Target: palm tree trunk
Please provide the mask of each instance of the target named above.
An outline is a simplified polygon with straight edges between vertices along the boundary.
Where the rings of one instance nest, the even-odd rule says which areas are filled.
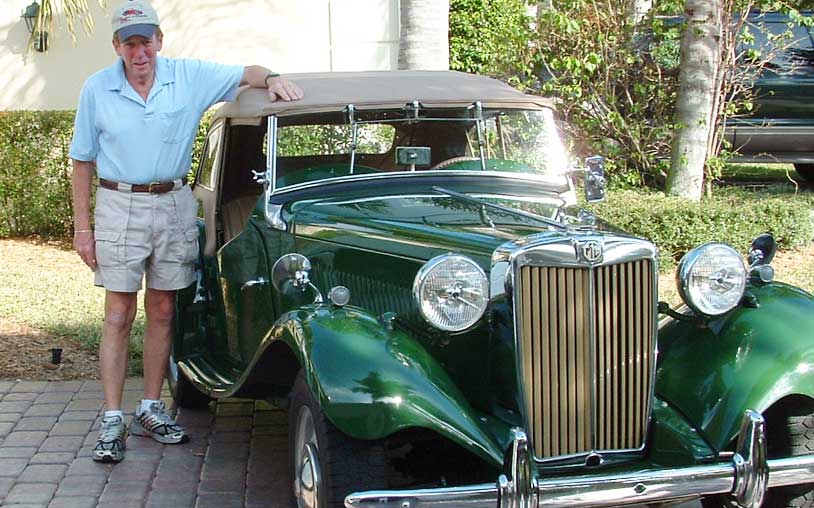
[[[677,130],[672,150],[671,169],[667,182],[667,194],[685,197],[698,202],[702,197],[705,165],[708,155],[709,140],[714,126],[714,111],[716,80],[719,58],[719,47],[720,13],[718,0],[686,0],[685,7],[687,26],[682,39],[679,78],[679,88],[676,103],[676,116]]]
[[[400,0],[400,39],[398,61],[398,69],[427,70],[449,70],[449,43],[448,39],[449,11],[449,0]]]

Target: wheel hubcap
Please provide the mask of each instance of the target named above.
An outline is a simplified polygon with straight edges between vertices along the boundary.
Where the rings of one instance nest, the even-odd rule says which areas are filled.
[[[294,490],[298,508],[321,508],[320,495],[321,476],[316,435],[311,412],[307,407],[302,407],[297,418],[297,426],[295,430],[295,469]]]

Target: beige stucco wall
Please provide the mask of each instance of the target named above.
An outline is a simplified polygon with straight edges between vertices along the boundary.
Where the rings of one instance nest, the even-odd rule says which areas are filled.
[[[398,0],[304,0],[297,2],[282,0],[153,0],[165,34],[162,55],[171,57],[196,58],[235,64],[260,64],[281,72],[364,70],[394,69],[397,65],[398,39]],[[25,51],[29,35],[19,14],[31,0],[3,0],[0,9],[0,110],[37,109],[75,109],[80,88],[87,76],[115,60],[111,44],[110,13],[120,0],[106,0],[106,9],[101,8],[95,0],[88,0],[96,27],[91,36],[78,29],[76,45],[72,44],[69,33],[60,18],[55,21],[47,52]]]

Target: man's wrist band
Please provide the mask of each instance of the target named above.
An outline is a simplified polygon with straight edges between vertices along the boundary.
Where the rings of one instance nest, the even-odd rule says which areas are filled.
[[[267,88],[269,86],[268,81],[270,78],[279,77],[280,75],[281,74],[277,73],[269,71],[266,76],[264,80],[264,82]]]
[[[94,231],[91,229],[84,229],[82,230],[76,230],[75,229],[74,234],[81,233],[89,233]]]

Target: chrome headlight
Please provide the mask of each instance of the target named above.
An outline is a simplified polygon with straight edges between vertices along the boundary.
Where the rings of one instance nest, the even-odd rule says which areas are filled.
[[[738,304],[744,293],[746,282],[746,268],[740,255],[730,246],[719,243],[710,243],[698,247],[687,253],[679,263],[677,274],[677,283],[681,297],[687,305],[697,312],[709,316],[716,316],[728,312]]]
[[[456,332],[470,327],[480,319],[488,302],[488,281],[484,271],[471,259],[458,255],[446,254],[431,259],[420,269],[414,281],[413,294],[424,318],[434,326],[442,330]]]

